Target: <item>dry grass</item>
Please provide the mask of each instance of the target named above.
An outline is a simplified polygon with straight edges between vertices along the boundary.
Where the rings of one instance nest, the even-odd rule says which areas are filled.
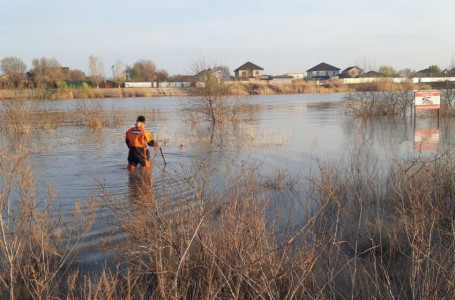
[[[278,233],[278,224],[269,220],[271,192],[258,176],[258,167],[246,165],[234,176],[224,191],[218,192],[212,190],[209,179],[213,170],[202,164],[187,169],[182,175],[185,180],[171,194],[181,195],[176,199],[170,199],[167,193],[158,199],[155,193],[149,198],[140,200],[140,209],[128,212],[108,197],[105,199],[114,212],[111,216],[116,216],[119,223],[131,238],[118,251],[124,254],[122,261],[127,265],[123,278],[128,274],[129,278],[119,285],[119,290],[126,290],[125,283],[135,283],[132,298],[141,297],[165,299],[205,299],[216,298],[248,299],[256,296],[283,299],[304,295],[313,287],[311,270],[318,255],[301,243],[298,248],[292,246],[303,239],[305,229],[283,240]],[[272,186],[284,186],[282,176],[277,176],[278,183]],[[179,193],[180,190],[190,189],[192,193],[187,198],[186,193]],[[111,286],[108,290],[117,290]]]
[[[326,299],[336,298],[367,299],[437,299],[455,296],[453,267],[455,263],[454,205],[455,187],[453,180],[455,162],[449,154],[426,159],[420,157],[407,161],[396,161],[389,169],[381,170],[374,154],[354,150],[345,162],[318,161],[318,171],[310,179],[311,214],[301,216],[303,221],[288,227],[278,226],[280,210],[271,210],[270,201],[279,194],[290,190],[302,182],[280,170],[274,180],[262,178],[258,166],[245,165],[233,175],[223,191],[212,190],[209,180],[212,170],[203,164],[191,165],[183,175],[184,180],[174,193],[168,190],[162,195],[154,193],[151,197],[141,200],[141,208],[127,213],[116,205],[113,214],[130,237],[126,246],[118,249],[127,267],[119,278],[129,278],[108,290],[132,290],[126,284],[136,283],[131,297],[144,297],[166,299],[215,299],[219,298],[240,299],[260,298],[273,299]],[[179,195],[176,200],[168,195]],[[181,193],[189,189],[192,193]]]
[[[292,94],[315,93],[329,93],[350,92],[354,90],[351,87],[342,83],[341,81],[333,80],[323,83],[319,83],[315,81],[295,80],[286,84],[280,83],[275,84],[273,81],[266,82],[234,83],[229,86],[230,93],[233,95],[261,95],[284,94]]]
[[[0,123],[4,129],[15,133],[24,134],[28,134],[34,129],[53,129],[68,123],[72,123],[81,126],[85,126],[93,128],[102,128],[116,125],[121,119],[121,117],[112,107],[108,107],[103,100],[77,100],[75,106],[75,113],[65,112],[55,112],[46,107],[40,100],[31,101],[13,100],[4,100],[0,102]]]
[[[0,297],[11,299],[48,299],[57,297],[64,280],[69,273],[69,267],[73,261],[76,247],[84,237],[93,222],[93,214],[81,215],[78,205],[75,210],[74,219],[63,219],[58,207],[55,202],[55,193],[50,185],[46,196],[39,196],[31,167],[28,161],[28,149],[20,149],[17,154],[0,152],[1,191],[0,198],[0,281]]]
[[[74,220],[62,221],[56,209],[52,188],[44,199],[38,199],[31,170],[24,155],[5,154],[1,156],[2,184],[0,262],[0,284],[3,288],[3,297],[17,298],[118,299],[331,299],[438,299],[455,297],[455,230],[455,180],[455,160],[452,152],[430,157],[416,157],[409,160],[398,160],[383,168],[373,153],[354,148],[345,160],[337,162],[317,160],[317,168],[309,178],[308,199],[294,191],[304,183],[302,179],[280,169],[275,176],[263,177],[260,166],[243,164],[231,172],[223,188],[216,189],[210,181],[215,169],[205,162],[195,162],[182,168],[177,185],[171,180],[158,190],[150,176],[134,172],[137,189],[123,202],[104,192],[103,200],[109,212],[110,225],[120,227],[126,234],[126,240],[115,247],[118,265],[116,269],[103,269],[95,274],[79,272],[76,265],[71,271],[67,268],[75,254],[75,241],[80,241],[94,218],[85,219],[77,206]],[[309,205],[301,214],[299,222],[279,222],[286,216],[273,203],[279,200]]]
[[[328,287],[323,291],[324,298],[381,299],[432,299],[451,298],[455,296],[453,267],[455,263],[454,246],[455,206],[453,202],[455,188],[453,177],[455,166],[453,155],[444,154],[440,156],[429,158],[417,157],[408,161],[396,161],[386,173],[380,170],[373,156],[358,152],[352,155],[349,163],[319,164],[320,176],[313,179],[313,199],[321,202],[322,207],[328,201],[319,220],[316,240],[325,246],[320,251],[321,256],[317,263],[321,275],[319,280]]]
[[[53,129],[63,124],[67,116],[67,113],[59,113],[53,112],[44,106],[44,104],[39,100],[32,101],[12,100],[4,100],[0,102],[0,122],[3,128],[14,133],[25,134],[29,133],[33,128],[48,129]]]

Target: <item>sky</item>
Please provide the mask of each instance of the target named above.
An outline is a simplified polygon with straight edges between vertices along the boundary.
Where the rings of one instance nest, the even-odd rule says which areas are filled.
[[[41,57],[54,58],[63,66],[81,70],[88,74],[88,56],[103,58],[106,77],[112,76],[111,67],[118,59],[127,65],[133,65],[137,60],[145,59],[153,61],[158,69],[165,69],[170,75],[191,74],[192,66],[197,60],[206,59],[228,67],[232,71],[249,61],[263,68],[265,74],[279,74],[303,72],[322,62],[344,69],[356,65],[367,70],[386,65],[398,70],[408,68],[416,71],[436,64],[442,69],[455,66],[455,1],[451,0],[325,0],[242,0],[90,0],[69,1],[65,0],[0,0],[0,60],[11,56],[21,58],[27,65],[27,69],[32,69],[32,59]]]

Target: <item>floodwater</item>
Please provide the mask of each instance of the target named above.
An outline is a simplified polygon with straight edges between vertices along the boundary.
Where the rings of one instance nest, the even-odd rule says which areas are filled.
[[[154,156],[152,176],[157,189],[167,184],[178,185],[182,182],[184,170],[195,163],[205,163],[215,170],[213,174],[213,185],[222,187],[224,181],[242,161],[252,164],[258,164],[263,175],[272,177],[280,170],[306,177],[314,158],[333,160],[342,159],[351,148],[358,147],[371,149],[384,160],[396,157],[408,157],[419,152],[417,148],[426,151],[440,151],[451,142],[448,125],[439,124],[435,118],[382,118],[371,120],[356,119],[344,112],[340,104],[343,94],[302,94],[294,95],[252,96],[245,99],[251,107],[251,121],[225,124],[212,130],[200,124],[195,125],[187,122],[179,109],[179,98],[160,98],[95,99],[86,101],[103,101],[103,105],[111,107],[121,119],[110,128],[96,129],[71,124],[51,129],[35,130],[25,136],[14,135],[4,130],[0,132],[0,147],[17,148],[21,145],[38,151],[32,155],[33,171],[40,190],[45,192],[47,184],[54,184],[56,192],[56,199],[64,213],[70,216],[77,202],[85,201],[90,196],[101,194],[101,189],[115,199],[124,200],[138,192],[135,179],[126,168],[128,151],[124,139],[126,130],[134,124],[138,115],[146,116],[146,129],[163,142],[162,149],[166,165],[159,151]],[[108,225],[102,218],[93,226],[87,245],[95,245],[98,239],[116,240],[122,237],[120,233],[107,236],[103,233]],[[76,100],[46,101],[45,106],[54,111],[74,111]],[[97,260],[102,254],[88,250],[85,256],[87,260]]]

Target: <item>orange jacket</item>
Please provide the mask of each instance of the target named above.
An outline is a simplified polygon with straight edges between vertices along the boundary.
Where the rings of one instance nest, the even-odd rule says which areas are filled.
[[[149,147],[154,145],[154,139],[152,135],[147,131],[143,128],[145,123],[137,121],[139,122],[136,122],[135,126],[129,129],[126,133],[126,138],[125,138],[128,148],[135,147],[142,148],[146,148],[148,143]]]

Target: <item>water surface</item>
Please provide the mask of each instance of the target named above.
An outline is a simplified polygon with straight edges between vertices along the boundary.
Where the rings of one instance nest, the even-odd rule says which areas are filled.
[[[152,170],[153,185],[158,189],[165,185],[178,186],[184,179],[184,168],[196,162],[209,164],[214,170],[213,181],[216,186],[222,187],[223,183],[241,161],[259,164],[264,175],[273,177],[279,169],[304,177],[309,171],[312,159],[316,157],[331,160],[343,159],[347,151],[357,146],[373,150],[384,160],[415,155],[418,151],[414,149],[415,129],[416,125],[426,128],[437,127],[440,131],[438,150],[451,144],[451,124],[440,124],[432,118],[420,118],[416,121],[411,118],[383,118],[372,120],[357,119],[344,112],[340,104],[343,94],[305,94],[295,95],[251,96],[246,102],[254,108],[251,121],[219,126],[213,132],[208,126],[187,123],[179,108],[180,99],[171,97],[163,98],[96,99],[87,101],[103,101],[103,105],[110,108],[121,116],[120,121],[110,128],[94,129],[69,123],[57,128],[38,130],[22,137],[4,131],[0,132],[2,147],[18,148],[21,144],[40,151],[32,155],[35,176],[42,192],[49,183],[56,185],[57,200],[66,214],[70,215],[76,202],[82,201],[91,195],[99,195],[101,188],[120,201],[128,199],[137,189],[137,183],[126,168],[128,150],[125,143],[125,131],[133,125],[138,115],[146,116],[146,129],[163,142],[162,150],[167,164],[163,170],[164,162],[158,151],[154,157],[154,166]],[[52,111],[71,112],[75,110],[77,100],[45,101],[45,106]],[[100,238],[106,226],[102,221],[97,221],[91,233],[92,239]],[[107,239],[115,240],[121,237],[114,234]],[[293,210],[293,206],[283,205],[284,209]],[[93,257],[99,254],[92,253]]]

